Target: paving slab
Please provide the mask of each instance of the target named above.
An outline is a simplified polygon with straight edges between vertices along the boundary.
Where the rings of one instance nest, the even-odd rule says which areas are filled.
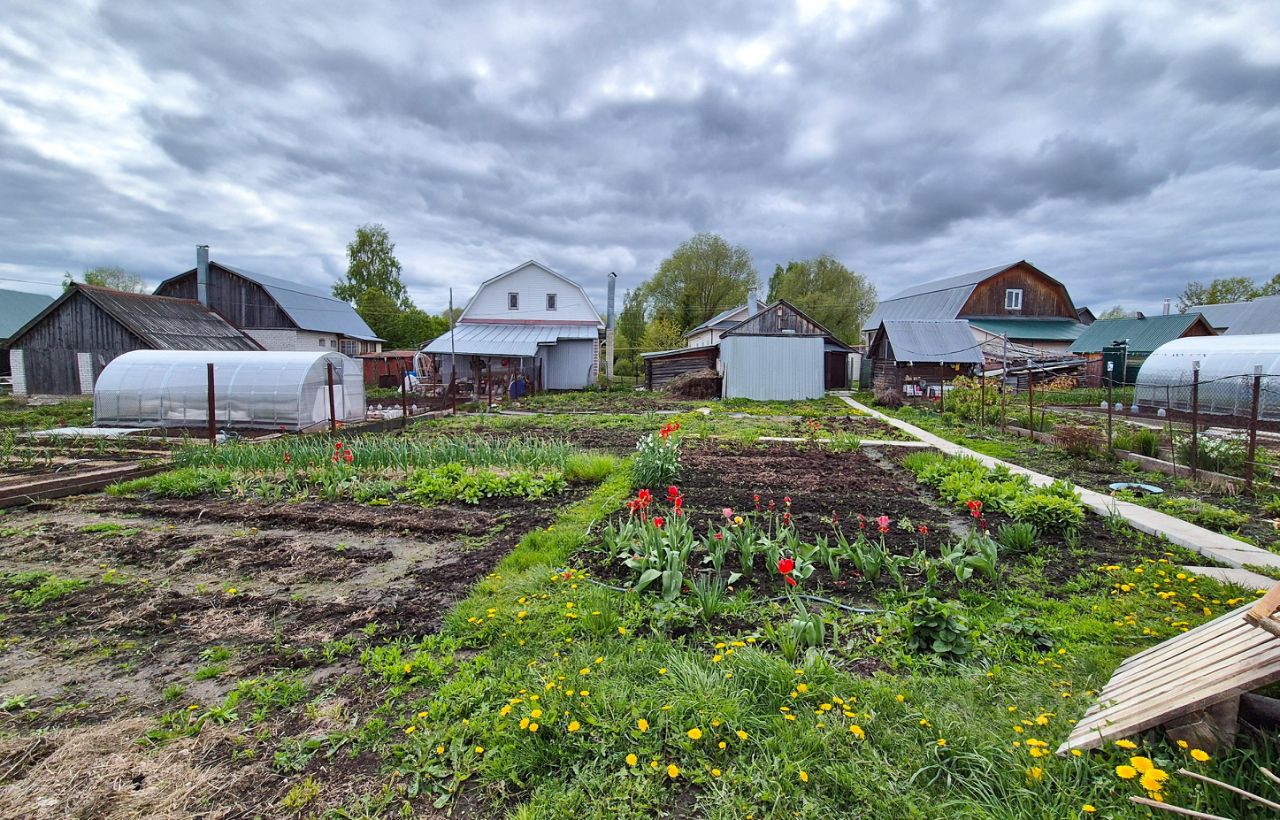
[[[1215,561],[1237,568],[1252,565],[1280,569],[1280,556],[1234,538],[1203,528],[1167,514],[1076,485],[1082,503],[1099,515],[1119,514],[1135,529],[1164,538],[1174,544],[1206,556]],[[991,467],[1002,466],[1012,472],[1026,476],[1034,486],[1046,486],[1056,480],[1050,476],[976,452],[899,419],[892,417],[866,406],[846,395],[836,393],[838,397],[854,408],[914,436],[947,454],[972,457]]]

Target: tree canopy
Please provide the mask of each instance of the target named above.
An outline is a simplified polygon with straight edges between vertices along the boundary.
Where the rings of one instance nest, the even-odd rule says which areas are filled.
[[[1276,274],[1268,280],[1259,285],[1253,279],[1241,276],[1216,278],[1206,285],[1199,281],[1190,281],[1178,298],[1178,311],[1184,313],[1196,305],[1250,301],[1263,296],[1280,295],[1280,274]]]
[[[386,349],[418,349],[424,344],[446,332],[449,326],[447,318],[430,314],[411,304],[403,309],[382,291],[370,287],[356,299],[356,310],[378,337],[384,338]]]
[[[640,342],[641,353],[674,349],[683,346],[683,331],[671,320],[664,316],[658,316],[647,324]]]
[[[130,293],[145,293],[147,289],[141,276],[118,266],[98,266],[84,270],[82,278],[83,283]],[[64,288],[68,287],[77,280],[68,271],[64,276],[63,284]]]
[[[1105,311],[1096,318],[1101,319],[1118,319],[1130,317],[1130,312],[1120,304],[1118,304]]]
[[[663,260],[654,276],[642,288],[643,299],[654,319],[661,318],[677,329],[677,336],[730,307],[746,302],[748,292],[757,283],[757,275],[750,254],[744,246],[730,244],[717,234],[699,233],[677,247],[670,256]]]
[[[874,309],[877,302],[876,288],[867,278],[849,269],[828,253],[815,258],[788,262],[785,268],[778,264],[769,282],[768,302],[785,299],[825,327],[838,338],[855,344],[860,336],[863,322]]]
[[[379,224],[370,223],[357,227],[355,237],[347,246],[348,267],[345,279],[335,284],[332,291],[337,298],[354,303],[369,289],[381,291],[401,309],[412,307],[407,290],[401,278],[402,268],[394,253],[395,247],[386,228]]]

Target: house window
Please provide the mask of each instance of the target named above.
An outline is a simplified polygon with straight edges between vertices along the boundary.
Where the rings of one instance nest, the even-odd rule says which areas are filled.
[[[319,340],[318,338],[318,345],[321,347],[326,347],[326,341],[324,338],[320,338]]]
[[[515,292],[508,292],[508,310],[519,310],[519,294]]]
[[[341,353],[350,356],[355,356],[358,354],[360,345],[358,341],[344,339],[340,342],[339,347]]]
[[[557,307],[557,294],[553,293],[548,293],[546,296],[546,309],[549,311],[555,311]]]
[[[1022,289],[1006,289],[1005,294],[1005,308],[1008,310],[1021,310],[1023,293]]]

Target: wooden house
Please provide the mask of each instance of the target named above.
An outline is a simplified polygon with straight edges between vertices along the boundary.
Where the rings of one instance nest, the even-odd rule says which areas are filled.
[[[232,267],[208,259],[206,247],[197,248],[197,267],[163,281],[155,290],[155,295],[200,301],[232,325],[252,337],[266,350],[311,352],[322,348],[352,356],[381,350],[382,340],[373,332],[350,304],[324,292],[296,282]]]
[[[1022,261],[917,285],[879,303],[863,326],[864,340],[868,343],[883,321],[906,320],[935,322],[965,320],[979,341],[992,336],[1007,338],[1014,343],[1048,352],[1065,353],[1070,344],[1083,332],[1085,326],[1064,285],[1026,261]]]
[[[872,335],[867,354],[871,362],[872,386],[876,391],[895,392],[908,397],[937,395],[948,381],[962,375],[973,375],[984,363],[984,354],[965,320],[936,321],[924,320],[884,320]]]
[[[15,395],[41,394],[73,395],[92,393],[95,380],[107,363],[127,351],[142,350],[246,351],[263,349],[260,344],[197,301],[130,293],[77,283],[68,287],[65,292],[14,334],[9,345]]]
[[[531,260],[483,282],[462,311],[454,329],[429,342],[424,348],[438,381],[447,382],[454,378],[476,386],[497,384],[501,391],[518,379],[529,389],[580,389],[597,381],[602,336],[605,326],[582,285],[538,262]],[[431,382],[433,374],[422,374]]]
[[[757,299],[748,298],[746,303],[725,310],[693,328],[684,334],[686,347],[701,347],[716,344],[724,331],[738,324],[744,320],[767,307],[766,303]]]

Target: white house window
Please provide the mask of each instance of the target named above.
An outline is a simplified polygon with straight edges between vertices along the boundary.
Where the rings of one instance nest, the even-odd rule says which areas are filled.
[[[549,311],[555,311],[557,307],[557,294],[553,293],[548,293],[546,296],[546,309]]]
[[[357,356],[360,344],[357,341],[344,339],[340,342],[339,347],[341,353],[350,356]]]
[[[1022,301],[1023,293],[1022,289],[1006,289],[1005,294],[1005,308],[1008,310],[1020,310],[1022,306]]]
[[[318,341],[319,347],[326,347],[326,340],[323,338],[318,339]]]
[[[519,310],[519,294],[515,292],[508,292],[508,310]]]

